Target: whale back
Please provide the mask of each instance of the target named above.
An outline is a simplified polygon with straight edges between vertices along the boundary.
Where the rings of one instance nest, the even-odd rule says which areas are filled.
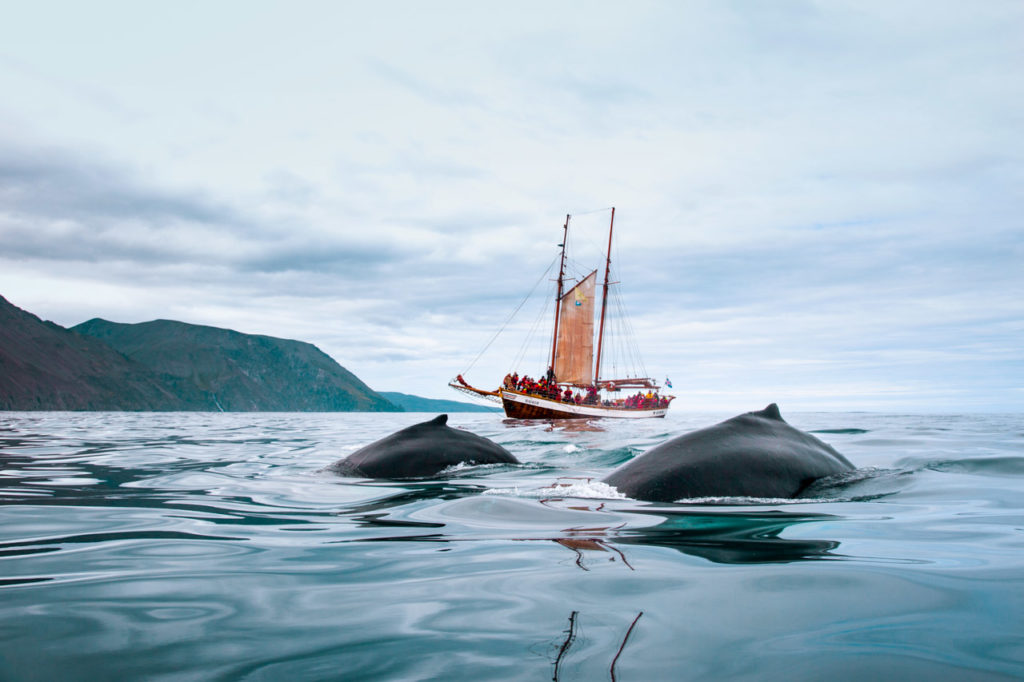
[[[446,468],[460,464],[519,463],[515,457],[501,446],[488,439],[469,432],[447,426],[448,414],[443,414],[431,420],[407,427],[357,450],[346,458],[328,466],[325,470],[347,476],[369,478],[419,478],[435,476]]]
[[[829,445],[785,422],[774,402],[761,411],[745,413],[715,425],[680,436],[655,447],[624,465],[605,478],[604,482],[633,498],[651,501],[668,502],[688,498],[719,497],[758,497],[785,498],[794,497],[815,480],[853,469],[853,465]]]

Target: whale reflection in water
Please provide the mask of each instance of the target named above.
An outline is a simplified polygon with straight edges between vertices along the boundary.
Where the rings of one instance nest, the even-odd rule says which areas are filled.
[[[656,526],[639,528],[624,528],[616,532],[613,542],[618,545],[646,545],[667,547],[720,564],[746,564],[779,563],[833,559],[840,558],[832,552],[841,544],[835,540],[780,537],[781,532],[794,525],[838,518],[828,514],[794,513],[778,511],[706,512],[664,510],[653,512],[666,519]]]
[[[362,536],[357,541],[389,541],[446,543],[492,540],[496,534],[524,542],[551,541],[575,553],[575,565],[589,571],[588,560],[612,561],[634,571],[638,565],[628,549],[632,546],[665,547],[718,564],[760,564],[841,559],[835,552],[840,542],[827,539],[782,537],[786,530],[798,525],[842,519],[830,514],[749,508],[724,511],[673,507],[625,507],[604,501],[554,497],[533,501],[495,495],[480,495],[480,487],[446,484],[407,484],[408,489],[337,512],[363,527],[385,530],[381,536]],[[418,510],[413,501],[438,500],[438,504]],[[654,525],[637,524],[637,516],[655,519]]]
[[[627,525],[565,529],[562,536],[552,540],[576,553],[576,566],[589,571],[586,561],[589,552],[601,552],[608,561],[619,561],[630,570],[636,570],[628,555],[627,545],[641,545],[672,548],[686,554],[720,564],[763,564],[836,559],[842,557],[833,553],[840,543],[835,540],[779,537],[782,532],[794,525],[836,519],[834,515],[775,511],[736,511],[722,512],[663,509],[657,510],[642,509],[630,512],[664,517],[663,521],[653,526],[639,527]]]

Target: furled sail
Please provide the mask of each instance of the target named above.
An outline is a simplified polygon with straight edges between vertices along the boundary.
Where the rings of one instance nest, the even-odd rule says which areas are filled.
[[[561,300],[558,334],[556,343],[555,360],[556,375],[558,382],[589,385],[593,379],[595,287],[597,270],[595,270],[564,294]]]

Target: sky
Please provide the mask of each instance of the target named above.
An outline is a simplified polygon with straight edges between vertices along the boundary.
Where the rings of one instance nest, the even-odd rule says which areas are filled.
[[[0,0],[0,295],[43,318],[68,327],[95,317],[128,323],[164,318],[312,342],[375,389],[458,399],[445,384],[457,374],[490,389],[511,369],[538,375],[544,370],[543,348],[512,365],[535,324],[548,324],[541,307],[508,317],[537,283],[543,305],[566,214],[573,214],[571,244],[600,245],[615,205],[614,278],[648,375],[672,381],[675,410],[742,412],[774,402],[787,409],[950,413],[1024,410],[1024,3],[1017,1],[908,0],[587,2],[68,2]]]

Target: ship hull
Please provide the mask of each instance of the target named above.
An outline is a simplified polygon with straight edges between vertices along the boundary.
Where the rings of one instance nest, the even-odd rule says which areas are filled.
[[[595,405],[577,405],[539,397],[526,395],[501,389],[500,393],[506,417],[518,419],[572,419],[605,418],[628,419],[661,418],[666,416],[669,407],[647,408],[638,409]]]

